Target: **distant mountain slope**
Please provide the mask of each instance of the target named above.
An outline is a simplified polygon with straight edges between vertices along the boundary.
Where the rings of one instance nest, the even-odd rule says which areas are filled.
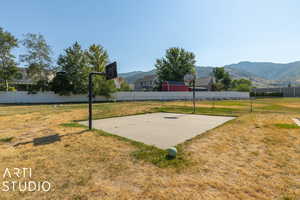
[[[202,78],[200,77],[205,77],[212,76],[212,72],[214,68],[215,67],[207,66],[198,66],[197,68],[196,66],[197,77]]]
[[[266,87],[287,86],[290,81],[293,84],[298,84],[299,86],[300,80],[300,61],[284,64],[280,64],[268,62],[249,62],[244,62],[236,63],[238,64],[225,65],[225,69],[230,75],[234,79],[239,79],[243,78],[248,79],[252,79],[256,87]],[[147,75],[151,75],[155,74],[155,69],[146,72],[138,71],[118,74],[122,77],[129,83],[133,83],[137,80]],[[199,77],[206,77],[211,76],[213,71],[214,67],[209,66],[203,67],[196,67],[197,75]]]
[[[144,77],[144,76],[151,75],[155,74],[155,70],[150,70],[152,71],[142,72],[144,71],[139,71],[124,73],[120,73],[119,76],[125,79],[128,83],[132,84],[137,80]]]
[[[119,76],[123,77],[124,78],[134,76],[138,74],[143,73],[143,71],[132,71],[134,72],[120,73],[119,72]]]
[[[120,73],[119,76],[124,78],[127,82],[132,84],[137,80],[144,77],[144,76],[151,75],[155,74],[155,69],[150,71],[145,72],[139,71],[124,73]],[[256,76],[248,72],[246,72],[242,70],[231,68],[226,68],[225,70],[229,72],[230,76],[234,79],[246,78],[251,77],[256,77]],[[212,72],[214,68],[215,67],[196,67],[197,75],[197,77],[205,77],[212,76]]]
[[[232,79],[251,79],[253,83],[254,86],[257,87],[261,88],[262,87],[273,87],[278,85],[280,83],[277,81],[269,80],[262,78],[259,77],[249,72],[239,69],[237,69],[229,67],[225,67],[225,71],[227,71]],[[214,67],[197,67],[196,69],[198,78],[199,77],[203,77],[212,76],[212,74]]]
[[[129,83],[133,83],[137,80],[144,77],[145,76],[150,75],[154,75],[156,71],[154,68],[153,70],[145,72],[141,71],[130,72],[126,73],[120,73],[119,76],[123,78]],[[198,77],[207,77],[211,75],[213,68],[214,67],[196,67],[196,69]]]
[[[281,64],[268,62],[249,62],[245,61],[247,62],[242,62],[235,64],[228,65],[224,66],[227,67],[241,70],[247,72],[249,72],[257,76],[265,79],[274,80],[289,81],[293,81],[300,80],[300,61],[285,64]]]

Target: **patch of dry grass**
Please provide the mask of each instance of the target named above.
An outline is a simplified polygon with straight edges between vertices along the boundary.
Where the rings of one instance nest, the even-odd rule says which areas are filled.
[[[131,154],[139,149],[129,142],[88,131],[82,132],[85,128],[73,126],[61,126],[61,124],[69,124],[76,120],[87,119],[86,105],[67,105],[60,108],[59,112],[55,112],[55,108],[40,106],[41,112],[33,106],[33,111],[29,113],[17,112],[18,106],[5,107],[6,111],[13,110],[9,114],[0,116],[1,137],[15,137],[11,143],[0,143],[0,184],[3,180],[2,175],[5,168],[22,167],[33,168],[33,180],[49,180],[53,186],[52,191],[47,193],[37,192],[0,192],[0,200],[23,199],[66,199],[71,200],[88,199],[210,199],[300,199],[300,138],[299,129],[285,129],[274,126],[274,124],[293,124],[291,117],[300,116],[294,113],[271,113],[267,112],[241,113],[239,118],[199,136],[181,145],[185,158],[194,164],[179,170],[171,167],[160,168],[149,162],[137,159]],[[149,112],[153,111],[153,108],[177,104],[176,102],[126,102],[118,103],[96,104],[95,109],[95,116],[98,118]],[[38,146],[30,144],[13,147],[11,144],[55,133],[66,136],[61,138],[61,142]],[[274,99],[270,104],[278,104]],[[227,105],[228,108],[235,105]]]

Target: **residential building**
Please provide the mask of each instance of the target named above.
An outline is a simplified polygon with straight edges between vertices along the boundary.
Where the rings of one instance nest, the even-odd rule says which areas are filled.
[[[184,82],[168,81],[164,81],[162,84],[162,89],[160,90],[165,91],[190,91],[189,87],[187,85],[186,86]]]
[[[122,77],[118,77],[114,79],[113,79],[115,86],[118,90],[119,88],[120,90],[122,82],[124,82],[124,79]]]
[[[201,78],[197,78],[195,81],[195,90],[198,91],[212,91],[213,84],[214,82],[214,78],[212,77],[205,77]]]
[[[135,81],[134,86],[134,90],[139,91],[151,91],[156,87],[157,81],[156,76],[154,75],[147,75],[149,76],[144,76],[144,77]]]
[[[115,86],[117,89],[121,89],[121,87],[122,83],[126,83],[125,79],[121,77],[118,77],[114,79],[113,78]],[[131,91],[132,90],[134,89],[134,85],[132,84],[128,84],[128,85]]]
[[[154,89],[157,85],[157,77],[154,75],[147,75],[149,76],[144,76],[144,77],[135,81],[134,86],[134,90],[139,91],[150,91]],[[163,81],[161,90],[164,91],[192,91],[192,87],[191,83],[180,82],[174,81]],[[213,77],[202,77],[204,78],[200,78],[196,79],[195,84],[195,90],[198,91],[211,91],[214,81]]]

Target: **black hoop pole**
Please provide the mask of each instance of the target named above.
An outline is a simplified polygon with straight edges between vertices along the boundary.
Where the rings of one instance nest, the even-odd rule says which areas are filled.
[[[89,86],[88,92],[89,92],[88,96],[89,100],[89,130],[93,129],[92,128],[92,106],[93,90],[92,79],[93,75],[105,75],[105,73],[97,72],[93,72],[89,74],[89,84],[88,88]]]
[[[253,98],[251,94],[252,90],[252,77],[250,77],[250,81],[251,85],[249,96],[250,94],[250,112],[253,112]]]
[[[117,62],[112,62],[114,63],[109,64],[106,66],[105,67],[105,72],[93,72],[89,73],[88,82],[88,91],[89,111],[89,130],[93,129],[92,128],[92,106],[93,90],[93,86],[92,81],[93,75],[100,75],[105,76],[106,80],[111,80],[115,78],[117,78]]]
[[[195,78],[193,81],[193,113],[195,113]]]
[[[88,96],[89,100],[89,130],[93,129],[92,128],[92,73],[90,73],[89,76],[89,89],[88,93],[89,92]]]

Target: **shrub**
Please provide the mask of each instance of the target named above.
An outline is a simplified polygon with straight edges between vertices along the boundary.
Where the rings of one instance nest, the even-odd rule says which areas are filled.
[[[0,84],[0,91],[6,91],[6,87],[5,86]],[[9,86],[8,89],[8,91],[16,91],[16,88],[11,86]]]
[[[16,88],[15,87],[8,87],[8,91],[14,91],[12,92],[16,91]]]

